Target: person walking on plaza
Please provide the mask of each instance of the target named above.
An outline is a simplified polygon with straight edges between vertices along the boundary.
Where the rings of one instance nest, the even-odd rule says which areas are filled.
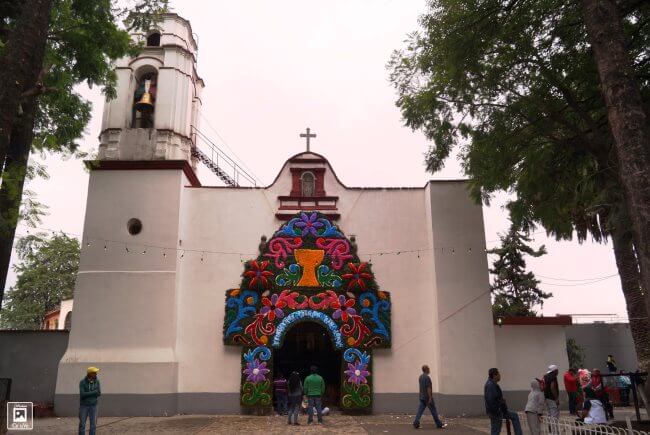
[[[532,435],[541,435],[541,417],[543,414],[545,407],[545,398],[540,386],[540,381],[534,378],[531,383],[531,390],[529,394],[525,410],[528,426]]]
[[[98,399],[101,395],[101,391],[99,379],[97,378],[98,368],[94,367],[89,367],[87,370],[87,375],[81,380],[79,385],[80,397],[79,422],[79,435],[85,435],[86,421],[89,418],[89,435],[95,435],[96,431],[97,417],[97,407]]]
[[[548,370],[544,377],[544,395],[549,417],[559,419],[560,414],[559,405],[559,389],[557,377],[559,372],[557,365],[552,364],[548,368]]]
[[[429,376],[430,370],[427,365],[422,365],[422,373],[419,378],[419,406],[413,425],[417,430],[420,426],[420,420],[425,409],[429,408],[435,423],[438,428],[443,428],[447,426],[446,424],[442,423],[438,415],[432,393],[432,383]]]
[[[273,382],[274,392],[276,400],[276,411],[278,415],[284,415],[287,411],[287,402],[288,398],[287,393],[287,381],[281,371]]]
[[[288,381],[288,400],[289,404],[288,417],[288,425],[299,425],[298,420],[298,416],[302,398],[303,390],[301,381],[298,372],[294,371],[290,374]]]
[[[488,374],[488,379],[485,384],[484,389],[484,394],[486,413],[490,417],[491,427],[491,435],[499,435],[501,431],[503,419],[511,420],[515,435],[522,435],[522,430],[520,421],[517,413],[508,410],[502,391],[498,383],[502,378],[497,368],[490,368]]]
[[[322,397],[325,391],[325,384],[323,378],[318,373],[318,369],[314,364],[310,369],[311,374],[307,376],[303,384],[303,388],[308,400],[307,414],[308,416],[308,424],[313,424],[313,408],[316,408],[318,423],[323,424],[322,413]]]
[[[568,395],[569,411],[571,415],[577,415],[577,410],[578,382],[577,371],[575,368],[571,368],[565,372],[564,377],[564,383],[565,389]]]

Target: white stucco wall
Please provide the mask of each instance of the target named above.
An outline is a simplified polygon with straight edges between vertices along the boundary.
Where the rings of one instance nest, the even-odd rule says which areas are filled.
[[[502,390],[521,391],[529,391],[532,378],[539,378],[545,374],[550,364],[556,364],[559,368],[559,378],[568,368],[568,359],[566,351],[566,327],[562,326],[536,325],[527,326],[521,325],[506,325],[499,327],[495,325],[494,330],[496,339],[497,365],[502,376],[501,384]],[[563,380],[559,380],[560,389],[564,390]],[[482,375],[487,379],[487,370]]]
[[[432,367],[434,390],[451,394],[480,394],[482,376],[453,376],[459,357],[471,364],[471,352],[480,351],[486,365],[495,363],[491,313],[487,294],[451,320],[443,338],[445,342],[444,352],[439,352],[438,302],[435,294],[438,287],[445,288],[444,311],[449,313],[487,288],[487,267],[483,250],[485,246],[481,208],[470,201],[464,189],[464,183],[433,183],[425,188],[403,189],[348,189],[338,182],[332,171],[327,170],[325,184],[328,195],[338,196],[339,226],[347,235],[355,234],[361,260],[371,260],[377,280],[382,289],[391,292],[393,335],[392,349],[374,351],[374,392],[379,393],[408,393],[415,389],[414,381],[423,363]],[[182,194],[180,237],[185,247],[223,252],[245,252],[249,255],[206,254],[203,263],[199,262],[200,253],[187,254],[179,264],[177,313],[179,321],[177,352],[179,364],[179,392],[235,392],[239,391],[240,348],[222,345],[221,327],[224,314],[224,291],[239,285],[243,261],[254,257],[262,234],[270,238],[282,223],[274,217],[278,205],[277,196],[288,194],[292,187],[288,164],[283,169],[275,183],[266,189],[188,188]],[[447,270],[444,278],[435,279],[434,272],[441,257],[435,257],[431,248],[432,233],[441,232],[437,237],[441,244],[458,243],[482,247],[471,256],[458,255],[443,265]],[[378,256],[377,251],[420,251],[398,255]],[[453,377],[443,390],[441,378]],[[434,206],[431,205],[431,190],[436,190]],[[432,215],[443,222],[432,225]],[[442,358],[448,369],[438,367]],[[320,166],[304,163],[295,166]],[[459,219],[458,214],[471,214]],[[445,213],[453,213],[444,221]]]
[[[493,333],[488,271],[482,211],[481,205],[475,203],[470,199],[466,183],[461,181],[430,182],[431,214],[437,305],[437,328],[439,343],[439,391],[448,394],[483,394],[484,373],[496,362],[495,342]]]
[[[183,185],[188,183],[181,170],[138,171],[96,170],[91,172],[80,266],[75,288],[74,317],[67,350],[60,363],[57,382],[57,394],[72,394],[77,392],[78,382],[89,364],[101,367],[105,393],[150,393],[175,391],[177,374],[175,349],[177,324],[175,315],[177,258],[175,252],[163,257],[163,250],[145,246],[176,246],[180,211],[180,193]],[[137,218],[142,221],[143,229],[139,235],[130,235],[127,229],[127,220]]]

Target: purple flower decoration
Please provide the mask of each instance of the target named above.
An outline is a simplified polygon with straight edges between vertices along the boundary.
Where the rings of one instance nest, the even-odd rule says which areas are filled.
[[[266,375],[270,370],[266,366],[266,362],[261,362],[257,359],[253,359],[253,362],[247,362],[246,367],[243,372],[247,377],[247,381],[254,383],[258,383],[262,382],[266,380]]]
[[[355,299],[351,298],[346,301],[345,295],[339,295],[339,299],[331,304],[331,305],[335,310],[332,315],[333,318],[338,320],[340,317],[344,322],[348,322],[348,317],[356,314],[356,310],[353,307],[355,303]]]
[[[262,298],[262,304],[265,305],[261,308],[260,312],[263,316],[267,316],[270,321],[272,321],[276,318],[283,318],[284,314],[281,308],[283,308],[288,304],[283,300],[279,300],[278,294],[273,294],[269,300],[267,297]]]
[[[295,227],[302,229],[302,237],[303,237],[311,233],[314,236],[318,236],[317,231],[325,225],[318,221],[318,217],[316,212],[315,212],[308,216],[303,212],[301,212],[300,217],[301,220],[295,223]]]
[[[354,364],[348,363],[348,369],[344,372],[348,377],[347,381],[358,385],[362,383],[367,383],[367,378],[370,374],[370,372],[366,370],[366,365],[359,361]]]

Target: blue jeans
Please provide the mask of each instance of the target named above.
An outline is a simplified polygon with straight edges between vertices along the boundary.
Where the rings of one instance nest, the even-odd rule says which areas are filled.
[[[502,422],[504,418],[511,421],[513,429],[516,435],[523,435],[520,421],[517,413],[508,411],[506,415],[490,415],[491,425],[491,435],[499,435],[501,431],[502,426]]]
[[[308,396],[308,407],[307,405],[308,423],[313,422],[313,408],[316,408],[318,422],[322,424],[322,400],[320,396]]]
[[[286,393],[278,393],[280,394],[276,394],[277,406],[277,410],[278,414],[283,415],[287,412],[287,408],[288,406],[287,404],[288,398]]]
[[[89,435],[95,435],[96,431],[97,415],[97,405],[80,405],[79,414],[79,435],[84,435],[86,426],[86,419],[88,418],[90,421],[90,426]]]
[[[413,424],[416,426],[419,426],[422,415],[425,409],[428,407],[432,415],[434,420],[437,427],[442,427],[443,423],[440,420],[436,409],[434,400],[432,398],[431,403],[427,404],[427,400],[420,398],[420,402],[418,410]]]
[[[296,424],[298,421],[298,416],[300,407],[302,400],[302,396],[289,396],[288,424]]]

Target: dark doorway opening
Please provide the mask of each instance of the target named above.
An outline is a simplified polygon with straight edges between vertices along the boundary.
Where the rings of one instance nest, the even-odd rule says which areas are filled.
[[[302,381],[309,374],[310,366],[315,364],[318,368],[318,373],[323,377],[326,384],[326,392],[323,399],[324,405],[329,407],[338,406],[340,391],[341,352],[335,349],[330,335],[320,323],[306,321],[296,324],[286,333],[282,348],[274,350],[274,376],[281,372],[287,378],[292,371],[296,371],[300,374]]]

